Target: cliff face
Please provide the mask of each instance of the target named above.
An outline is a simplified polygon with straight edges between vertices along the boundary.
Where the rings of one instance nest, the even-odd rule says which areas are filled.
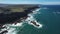
[[[23,17],[27,16],[28,13],[30,13],[37,8],[39,8],[38,5],[13,5],[11,6],[10,4],[9,6],[1,7],[0,8],[0,24],[11,23],[12,23]]]

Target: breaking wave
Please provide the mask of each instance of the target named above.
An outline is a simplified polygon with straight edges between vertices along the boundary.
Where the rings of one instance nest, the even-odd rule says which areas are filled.
[[[15,24],[7,24],[3,25],[7,27],[3,29],[2,28],[1,33],[3,30],[7,30],[8,32],[4,34],[17,34],[17,32],[20,31],[19,28],[21,29],[25,26],[24,23],[28,23],[28,24],[32,25],[37,28],[42,28],[42,24],[41,24],[38,22],[37,21],[34,17],[33,18],[34,14],[38,14],[37,13],[40,9],[40,8],[34,11],[33,12],[33,13],[28,14],[28,15],[27,19],[22,21],[22,22]],[[38,23],[39,26],[34,25],[34,24],[29,22],[34,21],[35,21],[37,25]],[[19,31],[17,31],[17,30],[18,30]]]
[[[37,9],[34,11],[32,11],[34,12],[27,15],[29,16],[26,20],[28,24],[32,25],[37,28],[42,28],[42,24],[41,24],[38,22],[37,21],[33,16],[38,13],[38,12],[40,9],[41,8]],[[32,22],[31,24],[31,21],[35,21],[36,23],[36,24],[41,25],[39,27],[34,25]]]

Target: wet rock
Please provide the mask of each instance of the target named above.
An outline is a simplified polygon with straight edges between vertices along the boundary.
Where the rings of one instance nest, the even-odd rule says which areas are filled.
[[[6,30],[0,33],[1,34],[3,34],[9,32]]]
[[[40,25],[36,24],[36,22],[32,21],[30,22],[37,26],[38,26]]]

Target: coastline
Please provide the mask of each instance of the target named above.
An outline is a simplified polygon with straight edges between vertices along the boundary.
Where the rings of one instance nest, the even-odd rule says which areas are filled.
[[[8,23],[9,22],[13,22],[17,20],[21,18],[22,17],[28,16],[26,15],[30,13],[37,8],[39,8],[39,7],[35,5],[31,6],[28,5],[28,8],[27,6],[27,4],[25,8],[25,6],[20,7],[22,8],[22,7],[27,9],[23,9],[23,11],[19,12],[14,12],[12,9],[12,13],[10,9],[3,10],[5,9],[3,8],[1,7],[0,10],[2,8],[2,10],[5,12],[0,13],[0,20],[1,24]],[[21,10],[21,9],[20,8],[20,10]],[[0,12],[1,12],[2,11],[0,11]],[[6,11],[7,11],[7,12],[6,13]],[[13,20],[14,20],[14,21],[13,21]]]
[[[33,14],[37,14],[35,13],[41,9],[39,8],[31,12],[33,13],[28,15],[29,17],[24,21],[27,21],[28,24],[32,25],[37,28],[42,28],[43,25],[36,21],[36,19],[32,16],[34,15],[32,15]]]
[[[19,26],[20,25],[20,26],[22,25],[22,22],[21,25],[19,23],[20,23],[21,20],[21,22],[27,19],[29,16],[28,16],[29,13],[32,13],[32,11],[33,11],[39,7],[28,8],[30,9],[24,10],[24,12],[15,12],[10,14],[4,14],[1,17],[3,16],[6,16],[7,15],[8,17],[7,17],[8,20],[12,19],[11,20],[15,20],[10,22],[6,22],[6,23],[4,22],[5,24],[11,24],[12,26]],[[3,23],[2,23],[2,26],[4,26],[4,27],[2,27],[3,29],[7,27],[3,25]],[[35,25],[36,26],[37,23],[36,24],[33,23],[33,24],[30,24],[34,26]],[[4,30],[2,33],[5,32]],[[10,19],[8,19],[9,17]],[[0,14],[1,15],[1,14]],[[5,18],[6,19],[6,18]],[[19,24],[19,25],[18,24]],[[34,24],[34,25],[33,25]],[[6,30],[7,31],[7,30]]]
[[[29,13],[32,13],[32,11],[34,11],[35,9],[40,8],[38,6],[36,7],[36,6],[35,7],[29,8],[27,10],[25,10],[23,12],[13,12],[9,14],[8,13],[0,13],[0,15],[1,17],[0,17],[0,21],[1,23],[0,23],[1,25],[0,25],[0,29],[4,29],[4,28],[7,28],[7,24],[11,24],[12,26],[22,26],[23,23],[21,23],[21,25],[19,24],[20,23],[20,20],[22,22],[23,20],[27,18]],[[9,28],[7,30],[5,30],[0,33],[4,33],[9,31],[7,31]],[[6,25],[5,24],[6,24]],[[19,24],[19,25],[18,24]],[[4,25],[5,25],[5,26]]]

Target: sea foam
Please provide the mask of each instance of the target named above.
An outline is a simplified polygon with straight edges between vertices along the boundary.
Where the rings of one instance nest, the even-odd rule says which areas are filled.
[[[16,27],[23,28],[24,26],[23,25],[25,20],[25,23],[29,23],[27,24],[32,25],[37,28],[42,28],[43,25],[38,22],[37,21],[33,16],[35,15],[33,14],[37,14],[37,13],[40,9],[41,8],[38,9],[34,11],[32,11],[34,12],[27,15],[30,17],[25,18],[27,19],[22,21],[22,22],[16,24],[12,23],[14,24],[5,24],[4,26],[8,27],[7,28],[6,30],[6,28],[1,31],[5,30],[9,31],[5,34],[17,34],[17,33],[19,30],[17,32]],[[35,25],[32,23],[31,22],[31,21],[35,21],[37,25],[38,23],[39,27]]]
[[[32,15],[37,13],[37,11],[41,10],[39,9],[41,8],[37,9],[34,11],[32,11],[34,12],[27,15],[29,16],[26,20],[28,24],[32,25],[37,28],[42,28],[42,24],[38,23],[37,20],[33,17],[35,15]],[[31,21],[35,21],[37,25],[38,24],[39,26],[39,27],[35,25],[32,23],[31,22]]]

